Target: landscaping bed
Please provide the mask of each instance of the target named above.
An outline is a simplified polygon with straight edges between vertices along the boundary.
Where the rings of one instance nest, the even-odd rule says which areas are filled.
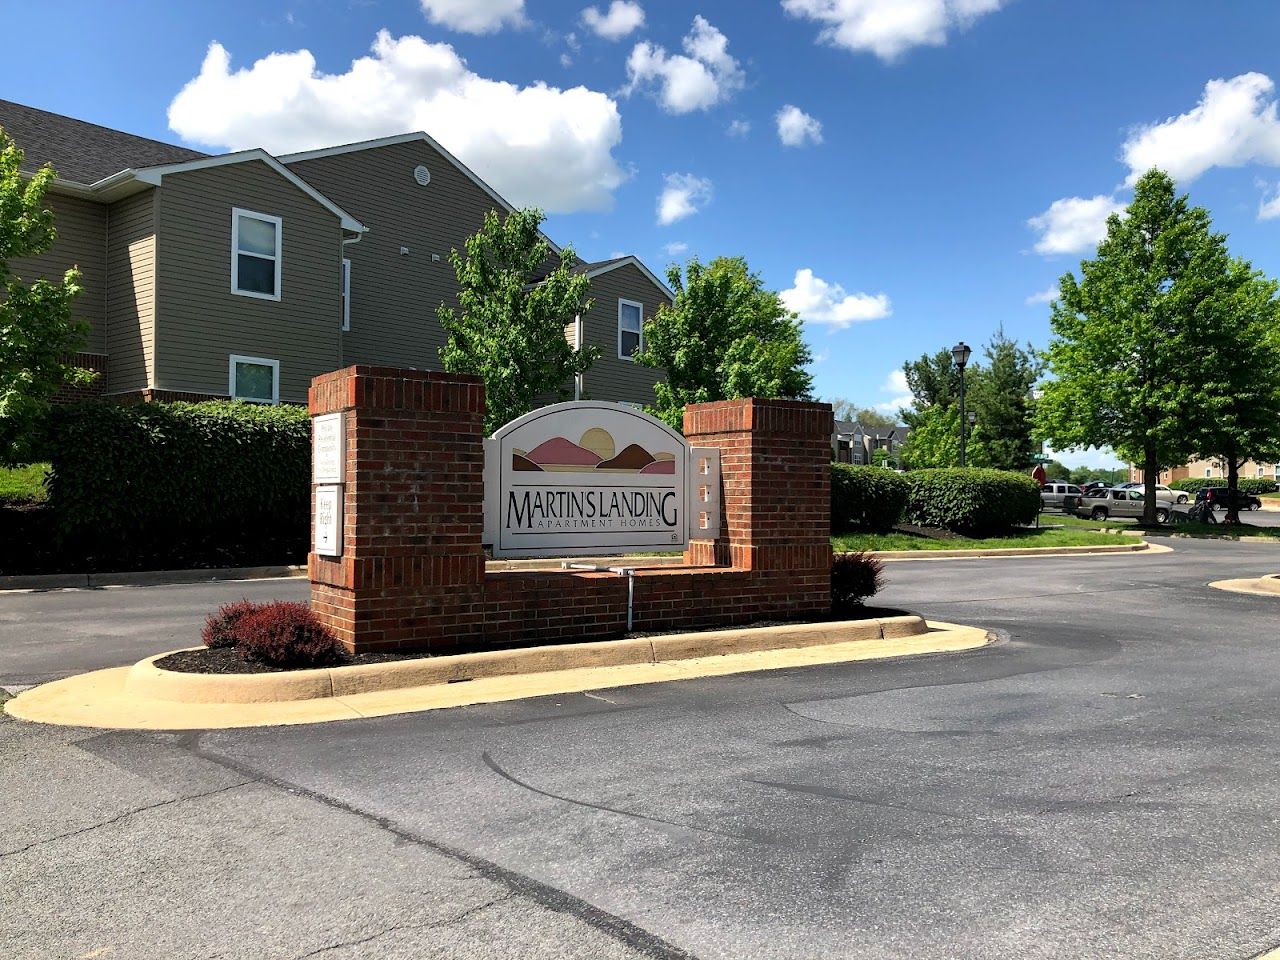
[[[203,647],[176,651],[154,662],[154,666],[163,670],[179,673],[219,675],[286,673],[311,667],[301,666],[284,667],[244,658],[232,647]],[[910,616],[906,611],[864,606],[847,610],[845,614],[805,619],[763,619],[744,624],[695,627],[677,630],[635,631],[612,637],[600,636],[561,641],[557,645],[589,644],[617,640],[646,639],[666,636],[808,624],[836,623],[880,618]],[[437,652],[374,652],[357,654],[341,653],[331,666],[356,666],[430,659],[463,654],[525,649],[547,645],[543,640],[524,643],[504,644],[474,644]]]

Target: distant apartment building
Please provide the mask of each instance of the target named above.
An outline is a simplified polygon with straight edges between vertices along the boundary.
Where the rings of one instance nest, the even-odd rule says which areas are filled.
[[[1161,471],[1158,482],[1166,485],[1178,480],[1192,478],[1227,479],[1227,463],[1214,459],[1198,459],[1181,466]],[[1239,477],[1272,479],[1280,482],[1280,463],[1257,463],[1248,460],[1239,470]],[[1133,482],[1144,482],[1144,471],[1140,466],[1131,464],[1129,468],[1129,479]]]
[[[832,439],[833,459],[838,462],[860,465],[868,465],[876,463],[876,451],[883,450],[891,465],[896,465],[899,458],[900,449],[908,436],[910,427],[900,425],[889,428],[877,427],[866,427],[854,421],[835,421]]]

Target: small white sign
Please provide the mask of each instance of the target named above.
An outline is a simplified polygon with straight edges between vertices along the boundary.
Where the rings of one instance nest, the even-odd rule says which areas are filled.
[[[313,418],[313,484],[335,484],[344,482],[345,450],[345,432],[344,415],[341,411]]]
[[[342,556],[343,502],[343,488],[334,484],[315,487],[314,553],[323,556]]]

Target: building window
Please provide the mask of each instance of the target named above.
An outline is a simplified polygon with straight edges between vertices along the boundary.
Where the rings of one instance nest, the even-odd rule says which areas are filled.
[[[618,354],[621,359],[632,360],[635,353],[643,348],[643,309],[641,303],[620,298],[618,316]]]
[[[267,404],[279,404],[279,371],[280,365],[278,360],[230,355],[229,392],[232,399]]]
[[[342,319],[341,330],[350,331],[350,294],[351,260],[343,258],[342,263],[341,280]]]
[[[1204,473],[1205,478],[1210,478],[1212,475],[1212,471],[1210,467],[1206,467]]]
[[[1256,477],[1261,478],[1264,476],[1264,468],[1261,464],[1256,467]]]
[[[276,301],[280,301],[282,254],[282,220],[278,217],[236,208],[232,211],[233,220],[232,231],[231,287],[234,294]]]

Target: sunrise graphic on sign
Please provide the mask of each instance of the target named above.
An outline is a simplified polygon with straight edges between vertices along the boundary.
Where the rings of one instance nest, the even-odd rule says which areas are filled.
[[[639,444],[631,443],[618,452],[615,439],[607,430],[594,426],[584,432],[577,442],[561,437],[553,437],[527,451],[516,449],[512,451],[512,470],[524,472],[599,472],[653,475],[671,475],[675,473],[675,454],[662,451],[651,453]]]

